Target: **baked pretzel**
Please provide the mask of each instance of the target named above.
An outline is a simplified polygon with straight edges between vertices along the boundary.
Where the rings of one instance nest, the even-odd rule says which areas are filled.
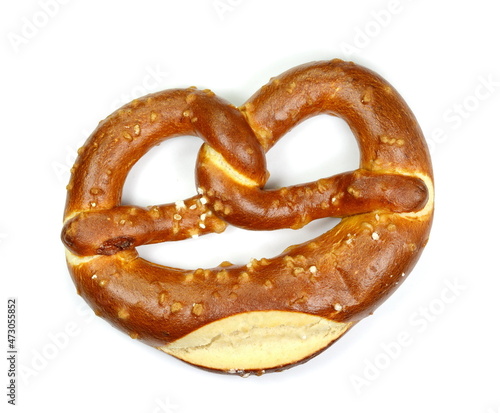
[[[211,370],[247,375],[280,370],[305,361],[324,350],[360,320],[371,313],[400,285],[417,261],[427,241],[433,214],[433,183],[431,163],[425,141],[415,118],[399,94],[382,78],[364,67],[337,60],[300,65],[271,80],[238,109],[207,90],[189,89],[166,90],[132,101],[102,121],[80,150],[69,181],[62,239],[66,247],[68,267],[78,291],[98,315],[129,335],[189,363]],[[224,230],[228,224],[254,230],[301,227],[311,221],[322,217],[341,217],[340,223],[313,240],[288,248],[277,257],[250,261],[246,266],[225,262],[211,269],[179,269],[159,265],[140,258],[135,248],[139,245],[178,240]],[[273,190],[264,188],[267,180],[265,153],[296,124],[317,114],[331,114],[347,121],[361,149],[359,169],[305,184]],[[204,140],[196,164],[197,194],[189,199],[145,208],[120,204],[124,181],[132,166],[151,148],[170,137],[195,134]]]

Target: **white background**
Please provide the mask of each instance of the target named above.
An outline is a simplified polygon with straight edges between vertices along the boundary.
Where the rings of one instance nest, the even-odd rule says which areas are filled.
[[[17,411],[128,412],[303,412],[412,412],[498,413],[500,408],[499,270],[498,169],[500,89],[499,24],[493,1],[458,2],[449,0],[305,1],[223,0],[217,1],[119,0],[28,0],[1,3],[0,126],[0,159],[1,199],[0,230],[2,338],[1,349],[6,349],[7,297],[16,297],[18,306]],[[354,60],[380,73],[403,95],[417,117],[431,147],[436,181],[436,214],[431,239],[419,263],[403,285],[374,315],[362,322],[328,350],[306,364],[281,373],[245,379],[203,372],[127,337],[93,315],[75,291],[66,268],[63,247],[59,239],[68,173],[77,149],[101,119],[135,96],[169,88],[195,86],[210,89],[238,106],[270,78],[299,63],[336,57]],[[302,124],[274,148],[267,157],[273,185],[289,185],[356,168],[357,150],[349,130],[339,120],[320,116]],[[253,233],[229,227],[225,234],[141,249],[142,255],[161,263],[190,268],[216,265],[224,259],[243,264],[250,259],[274,256],[290,244],[306,240],[332,226],[328,219],[299,231]],[[142,206],[173,201],[194,194],[194,160],[201,141],[195,138],[176,139],[162,144],[138,163],[127,180],[124,199]],[[2,412],[7,404],[7,363],[0,372]]]

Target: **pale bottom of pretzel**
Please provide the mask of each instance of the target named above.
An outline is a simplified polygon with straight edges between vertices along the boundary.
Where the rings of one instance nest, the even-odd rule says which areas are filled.
[[[209,324],[168,345],[159,347],[159,349],[182,360],[191,364],[210,369],[220,370],[226,372],[243,374],[247,371],[257,371],[274,370],[299,363],[308,359],[327,347],[347,331],[354,323],[339,323],[317,316],[301,313],[278,311],[253,311],[232,316]]]

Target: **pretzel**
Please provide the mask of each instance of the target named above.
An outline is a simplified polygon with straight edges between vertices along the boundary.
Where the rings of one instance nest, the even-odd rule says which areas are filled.
[[[209,370],[246,375],[281,370],[304,362],[323,351],[389,297],[412,270],[428,240],[433,214],[433,183],[431,162],[424,138],[412,112],[395,89],[375,73],[363,67],[336,59],[300,65],[272,79],[238,109],[208,90],[188,89],[165,90],[130,102],[102,121],[79,151],[68,187],[62,235],[69,269],[78,292],[100,316],[125,333],[186,362]],[[224,262],[215,268],[181,269],[157,265],[139,257],[136,246],[223,232],[228,224],[252,230],[271,230],[281,228],[299,228],[316,219],[325,217],[341,217],[340,223],[313,240],[288,248],[276,257],[252,260],[244,266]],[[344,118],[360,146],[360,168],[305,184],[268,190],[265,153],[295,125],[320,113]],[[129,170],[150,148],[171,137],[195,135],[204,140],[196,164],[197,193],[188,199],[167,204],[144,207],[121,204],[122,189]]]

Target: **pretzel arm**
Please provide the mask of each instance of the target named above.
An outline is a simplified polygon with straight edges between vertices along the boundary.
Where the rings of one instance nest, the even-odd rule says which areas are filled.
[[[271,230],[286,228],[298,229],[314,220],[327,217],[343,217],[371,212],[404,212],[417,211],[424,207],[428,199],[428,191],[423,181],[416,177],[393,174],[383,174],[376,172],[360,170],[340,174],[314,182],[272,190],[260,189],[254,186],[248,186],[229,177],[224,169],[218,168],[211,163],[210,158],[202,156],[202,164],[198,169],[198,182],[201,187],[210,188],[205,195],[215,213],[230,224],[248,229]],[[207,167],[203,167],[203,162],[207,163]]]

